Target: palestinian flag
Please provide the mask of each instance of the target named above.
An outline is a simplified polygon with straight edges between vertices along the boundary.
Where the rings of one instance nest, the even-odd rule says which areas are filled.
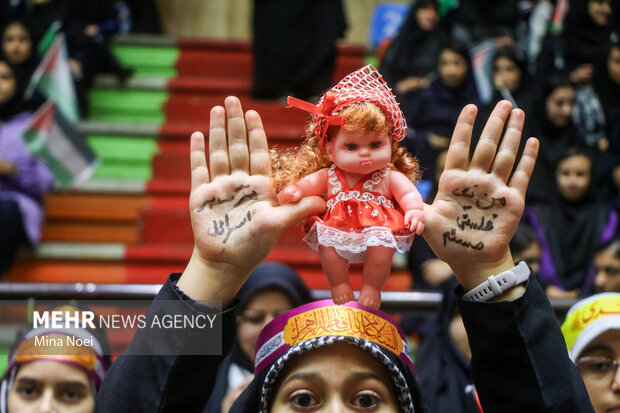
[[[56,188],[65,188],[77,185],[88,180],[97,168],[99,161],[94,152],[88,145],[84,137],[74,125],[68,121],[56,107],[54,101],[48,100],[33,116],[22,136],[30,152],[35,156],[44,161],[53,173]]]
[[[25,94],[26,98],[30,97],[35,89],[39,89],[44,96],[55,101],[59,109],[70,122],[77,123],[79,119],[79,114],[76,95],[69,65],[65,37],[64,33],[58,33],[39,65],[32,75],[28,88]]]

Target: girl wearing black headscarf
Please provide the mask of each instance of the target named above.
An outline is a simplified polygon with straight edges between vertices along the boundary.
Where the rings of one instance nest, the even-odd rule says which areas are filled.
[[[439,20],[437,0],[415,0],[412,5],[405,21],[401,27],[396,37],[392,42],[383,57],[380,69],[386,81],[395,91],[401,105],[405,105],[418,91],[427,87],[430,81],[436,78],[437,60],[441,46],[447,40],[447,36]]]
[[[540,148],[535,168],[531,178],[527,194],[527,204],[549,201],[555,191],[555,168],[561,154],[565,149],[571,146],[577,146],[577,139],[572,122],[572,114],[575,98],[575,91],[574,87],[568,78],[560,75],[553,75],[546,79],[531,107],[525,110],[529,116],[524,135],[537,137],[540,142]]]
[[[2,53],[11,64],[13,66],[18,83],[27,85],[38,63],[36,50],[37,40],[34,36],[34,33],[27,21],[22,19],[12,20],[3,26],[0,37],[2,44]]]
[[[266,262],[258,266],[252,273],[237,294],[238,304],[238,310],[237,339],[234,343],[231,351],[219,367],[215,388],[204,411],[206,413],[227,413],[223,407],[223,401],[229,409],[235,395],[245,387],[246,379],[250,379],[254,369],[254,352],[259,333],[264,326],[275,317],[293,308],[309,302],[310,298],[309,292],[297,273],[289,266],[275,262]]]
[[[448,147],[451,134],[461,109],[469,103],[478,104],[479,100],[473,75],[468,51],[464,46],[458,43],[447,43],[442,46],[438,58],[437,66],[438,78],[432,82],[428,88],[420,92],[403,110],[410,130],[405,142],[410,152],[418,158],[423,169],[423,179],[432,180],[435,173],[435,162],[437,154]]]
[[[592,283],[591,268],[596,246],[614,236],[618,227],[618,214],[598,199],[598,195],[593,158],[587,150],[571,147],[562,152],[557,161],[556,174],[557,189],[551,202],[526,208],[525,218],[533,227],[542,248],[539,279],[546,288],[549,296],[557,298],[575,298],[582,291],[588,291],[587,287]]]

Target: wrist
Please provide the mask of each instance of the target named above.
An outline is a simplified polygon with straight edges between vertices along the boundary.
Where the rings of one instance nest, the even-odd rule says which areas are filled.
[[[484,281],[465,293],[462,298],[467,301],[480,302],[504,301],[505,300],[512,301],[522,296],[525,291],[524,285],[530,277],[531,271],[525,262],[521,261],[516,265],[504,271],[490,276]]]
[[[230,304],[241,286],[250,272],[230,265],[225,263],[214,263],[203,259],[195,248],[192,255],[182,275],[177,283],[178,288],[195,301],[222,301],[222,309]]]
[[[470,264],[464,264],[457,267],[451,267],[464,290],[469,291],[487,280],[489,276],[496,275],[508,270],[516,265],[509,250],[507,250],[500,259],[487,262],[473,262]]]

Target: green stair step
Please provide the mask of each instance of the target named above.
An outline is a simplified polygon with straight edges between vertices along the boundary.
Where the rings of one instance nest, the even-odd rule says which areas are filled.
[[[89,119],[99,121],[104,121],[130,123],[149,123],[160,124],[165,121],[165,115],[162,108],[168,97],[168,93],[164,91],[136,90],[114,89],[103,89],[95,88],[90,95],[91,106]]]
[[[176,77],[177,73],[175,65],[180,53],[177,47],[150,47],[126,45],[117,45],[113,47],[113,51],[123,65],[133,68],[135,71],[134,76],[141,77],[159,77],[172,78]]]
[[[151,160],[158,150],[157,141],[153,138],[91,135],[86,138],[93,149],[101,159],[101,164],[93,176],[93,178],[126,179],[150,180],[153,174]]]

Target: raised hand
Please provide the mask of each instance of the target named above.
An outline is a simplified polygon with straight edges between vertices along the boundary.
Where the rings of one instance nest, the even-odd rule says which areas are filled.
[[[222,300],[225,304],[232,299],[251,271],[268,255],[284,229],[306,217],[324,210],[325,204],[320,197],[308,197],[295,204],[274,207],[274,191],[270,182],[271,164],[265,133],[259,114],[250,110],[244,116],[241,104],[236,97],[228,97],[225,101],[225,108],[218,106],[211,110],[209,141],[209,163],[205,156],[205,146],[203,134],[195,131],[191,138],[191,191],[189,205],[195,245],[191,260],[178,284],[181,289],[192,298],[204,300]]]
[[[470,141],[477,110],[474,105],[468,105],[461,112],[450,143],[444,170],[441,176],[437,195],[432,205],[425,207],[426,228],[423,236],[438,257],[448,263],[465,289],[469,290],[481,283],[490,275],[500,273],[514,266],[508,247],[523,212],[526,189],[533,170],[538,149],[538,140],[531,138],[527,141],[522,157],[512,177],[511,173],[519,146],[525,114],[519,109],[512,110],[511,102],[503,101],[497,104],[486,124],[470,163],[468,162]],[[509,116],[507,128],[499,150],[497,149],[503,127]]]

